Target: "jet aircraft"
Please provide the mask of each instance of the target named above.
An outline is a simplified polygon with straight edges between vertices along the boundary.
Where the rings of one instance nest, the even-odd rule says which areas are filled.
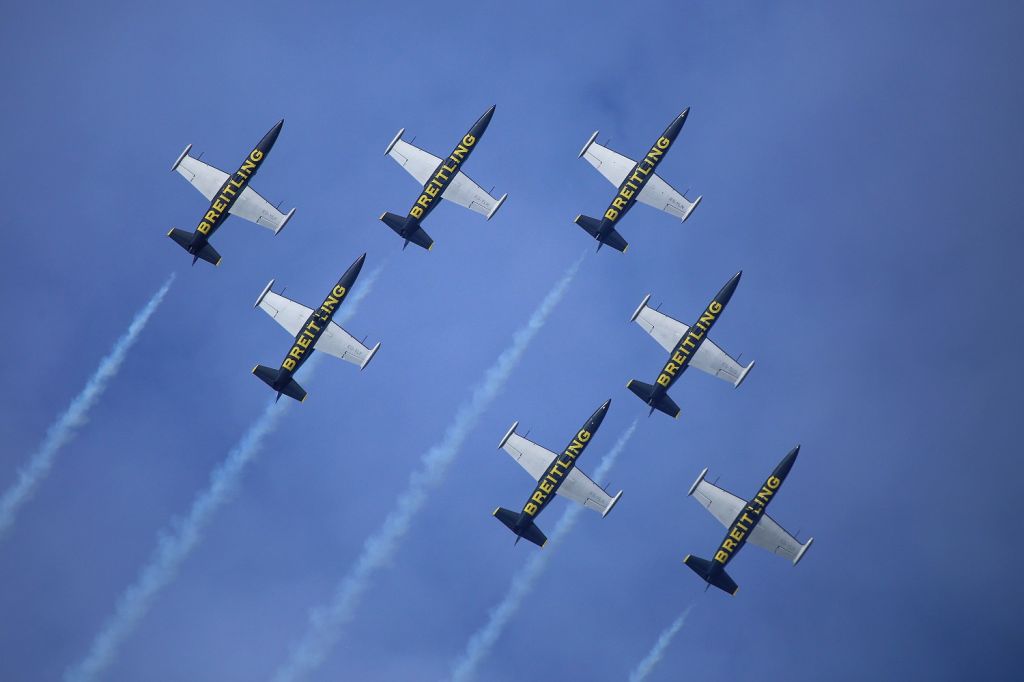
[[[547,538],[533,522],[557,493],[606,516],[620,499],[622,490],[612,497],[574,465],[593,437],[607,413],[611,401],[608,400],[596,410],[559,455],[515,433],[518,421],[514,422],[499,444],[499,449],[503,449],[510,455],[538,482],[534,491],[519,513],[499,507],[492,514],[516,534],[516,545],[521,537],[543,548]]]
[[[277,392],[277,400],[283,394],[301,402],[305,400],[307,393],[292,376],[312,354],[314,349],[353,363],[363,369],[369,363],[380,347],[379,341],[371,350],[331,320],[354,284],[367,255],[363,254],[345,272],[316,311],[272,291],[273,278],[267,285],[255,303],[296,338],[278,370],[258,364],[253,370],[254,374]]]
[[[440,202],[441,198],[449,200],[482,214],[489,220],[508,197],[506,193],[497,200],[480,187],[460,170],[478,144],[494,113],[495,106],[491,106],[459,141],[452,152],[443,160],[401,139],[405,129],[401,129],[388,146],[385,152],[408,171],[422,186],[420,194],[405,217],[387,211],[379,218],[404,240],[403,249],[411,242],[428,250],[432,249],[433,239],[421,228],[421,223]]]
[[[727,528],[728,532],[711,561],[688,555],[683,562],[708,583],[732,595],[738,590],[738,586],[723,569],[748,541],[768,551],[791,560],[795,566],[814,542],[812,537],[802,545],[765,512],[767,506],[774,498],[796,460],[800,447],[799,445],[788,453],[764,483],[758,493],[747,502],[705,480],[708,469],[704,468],[688,492]]]
[[[640,161],[635,161],[595,142],[600,131],[595,131],[578,155],[583,157],[611,183],[618,188],[616,195],[600,220],[584,215],[578,215],[574,221],[598,241],[598,251],[604,243],[622,252],[626,251],[628,243],[615,229],[617,222],[630,210],[637,200],[678,217],[684,222],[701,201],[702,196],[691,202],[654,172],[682,129],[689,112],[688,106],[667,128]]]
[[[730,279],[709,304],[692,328],[647,306],[651,294],[647,294],[631,318],[671,354],[669,358],[653,385],[631,379],[626,387],[651,407],[651,414],[656,409],[672,417],[678,417],[680,409],[667,394],[668,390],[690,365],[694,366],[707,373],[726,380],[738,388],[754,364],[753,360],[747,367],[741,367],[736,361],[706,337],[729,301],[742,275],[742,270]]]
[[[192,145],[188,145],[171,168],[185,178],[212,203],[192,234],[175,227],[168,232],[168,236],[193,255],[193,266],[199,258],[217,266],[222,258],[209,243],[209,239],[230,214],[238,216],[279,233],[294,214],[295,208],[283,214],[247,185],[261,166],[275,143],[283,125],[283,118],[267,133],[250,153],[236,172],[230,175],[189,155]]]

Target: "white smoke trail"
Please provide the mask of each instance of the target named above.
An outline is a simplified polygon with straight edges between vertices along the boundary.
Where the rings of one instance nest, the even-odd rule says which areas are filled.
[[[121,644],[134,630],[157,596],[175,577],[181,565],[201,541],[203,532],[216,512],[233,494],[246,467],[259,452],[264,440],[275,428],[280,418],[294,401],[287,399],[281,401],[271,400],[261,415],[211,474],[208,486],[196,496],[186,516],[172,521],[170,532],[161,532],[158,536],[156,549],[135,580],[118,598],[114,612],[94,639],[85,658],[66,670],[64,679],[69,682],[81,682],[97,679],[113,661]],[[361,300],[368,294],[384,265],[378,267],[359,283],[350,300],[337,314],[336,320],[341,324],[354,315]],[[304,365],[307,377],[313,372],[321,354],[314,354]]]
[[[552,551],[574,526],[583,507],[573,503],[560,517],[544,550],[533,554],[523,569],[515,574],[508,591],[502,601],[490,611],[488,621],[470,637],[465,649],[453,666],[451,678],[452,682],[464,682],[473,678],[480,663],[490,652],[507,623],[518,611],[524,598],[531,592],[547,565]],[[639,420],[634,420],[601,461],[593,477],[599,484],[606,476],[635,431]]]
[[[163,300],[175,278],[173,272],[162,286],[132,320],[127,331],[119,338],[111,350],[101,361],[99,366],[81,391],[72,401],[66,410],[49,428],[41,446],[30,458],[28,463],[19,471],[17,480],[0,499],[0,538],[13,525],[16,514],[22,505],[29,500],[40,483],[51,471],[57,452],[75,436],[78,428],[86,423],[89,411],[101,396],[112,378],[117,374],[127,354],[157,308]]]
[[[660,634],[652,649],[630,674],[628,682],[643,682],[661,660],[667,648],[676,634],[683,626],[693,606],[691,605],[665,630]]]
[[[430,448],[421,458],[422,468],[410,475],[407,487],[396,500],[396,507],[386,518],[383,524],[364,544],[363,550],[355,564],[337,586],[330,602],[312,611],[308,628],[300,642],[292,648],[289,658],[274,676],[274,681],[285,682],[302,678],[321,665],[339,637],[342,626],[350,620],[374,573],[390,561],[409,529],[413,519],[427,500],[430,492],[438,485],[481,415],[499,393],[532,340],[540,330],[576,275],[583,260],[581,255],[570,267],[545,297],[524,326],[516,331],[509,347],[505,349],[475,387],[469,400],[460,406],[452,423],[448,426],[440,443]]]

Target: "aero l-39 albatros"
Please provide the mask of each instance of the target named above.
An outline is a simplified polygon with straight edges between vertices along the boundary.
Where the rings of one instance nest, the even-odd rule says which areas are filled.
[[[689,112],[688,107],[671,123],[641,160],[637,162],[595,142],[599,131],[595,131],[579,153],[610,182],[618,188],[617,194],[600,220],[584,215],[578,215],[574,221],[598,241],[598,251],[604,243],[624,253],[629,243],[614,229],[618,221],[630,210],[637,200],[678,217],[684,222],[701,201],[701,196],[691,202],[673,188],[654,172],[681,131]]]
[[[403,249],[411,242],[428,250],[432,248],[433,241],[420,224],[444,198],[484,215],[489,220],[507,198],[507,193],[496,199],[459,170],[479,143],[494,113],[495,106],[491,106],[462,138],[448,157],[443,160],[402,140],[403,127],[388,146],[385,153],[393,158],[411,174],[422,186],[421,192],[406,217],[386,212],[379,218],[404,239]]]
[[[250,153],[236,172],[230,175],[189,155],[192,144],[188,145],[172,167],[187,180],[212,203],[192,234],[174,227],[167,235],[193,255],[193,266],[199,258],[217,266],[222,258],[209,243],[209,239],[230,213],[272,230],[277,235],[294,214],[295,209],[283,214],[247,185],[261,166],[276,141],[283,125],[283,118],[267,133]]]
[[[292,376],[312,354],[315,349],[365,368],[381,346],[379,342],[371,349],[359,342],[341,327],[331,320],[352,287],[365,260],[364,253],[342,276],[321,305],[315,311],[270,290],[275,280],[270,281],[255,303],[296,338],[278,370],[258,364],[253,370],[254,374],[277,392],[279,399],[282,394],[303,402],[307,394]]]
[[[683,562],[707,582],[732,595],[738,590],[738,586],[723,569],[748,540],[753,544],[792,561],[795,566],[813,542],[813,537],[802,545],[765,512],[767,506],[774,498],[796,459],[800,448],[798,446],[787,454],[752,499],[746,502],[732,494],[704,480],[708,470],[704,469],[691,487],[688,494],[693,497],[712,513],[728,530],[712,561],[688,555]]]
[[[604,418],[610,405],[610,399],[596,410],[574,437],[560,455],[546,449],[515,433],[518,422],[514,422],[499,444],[499,448],[504,450],[510,455],[539,483],[520,513],[499,507],[492,514],[516,534],[516,545],[521,537],[542,547],[547,539],[535,524],[534,520],[557,493],[605,516],[611,511],[621,496],[622,490],[612,497],[574,465],[593,437]]]
[[[690,327],[649,307],[650,293],[645,297],[631,318],[646,331],[664,348],[670,353],[669,359],[659,374],[654,385],[631,379],[626,387],[651,407],[651,414],[656,409],[673,417],[678,417],[679,407],[667,394],[668,390],[691,364],[704,372],[723,379],[738,387],[754,364],[753,360],[747,367],[742,367],[732,358],[706,337],[729,301],[742,275],[742,271],[734,275],[718,293],[695,324]]]

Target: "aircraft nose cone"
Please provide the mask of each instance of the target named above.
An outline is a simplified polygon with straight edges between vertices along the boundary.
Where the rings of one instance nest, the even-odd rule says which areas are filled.
[[[477,123],[475,127],[478,127],[480,134],[488,126],[495,111],[497,105],[492,105],[480,118]]]
[[[717,301],[723,306],[727,304],[731,298],[742,276],[742,271],[739,271],[725,284],[715,299]]]
[[[679,117],[681,120],[685,121],[690,111],[690,107],[688,105],[682,112]]]
[[[610,408],[611,399],[607,399],[602,405],[600,409],[606,411]]]
[[[801,447],[798,445],[788,453],[776,469],[775,475],[780,478],[784,479],[788,474],[794,463]]]

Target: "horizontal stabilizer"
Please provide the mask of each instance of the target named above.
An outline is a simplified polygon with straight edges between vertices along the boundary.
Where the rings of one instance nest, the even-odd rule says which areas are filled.
[[[574,222],[602,244],[605,244],[621,252],[625,252],[628,247],[628,243],[616,230],[612,229],[607,233],[602,236],[601,231],[602,221],[582,214],[577,216]]]
[[[168,236],[179,245],[194,256],[194,259],[201,259],[216,266],[221,262],[221,256],[209,243],[205,243],[202,248],[197,251],[193,251],[192,244],[193,234],[177,228],[173,228],[168,232]]]
[[[407,244],[411,242],[425,249],[430,250],[433,244],[433,240],[429,236],[421,227],[417,226],[411,231],[408,230],[408,218],[401,216],[386,211],[380,218],[389,227],[401,237],[405,239]]]
[[[580,214],[576,218],[574,222],[583,229],[595,239],[599,237],[600,231],[601,221],[585,215]]]
[[[676,419],[681,411],[678,406],[667,394],[662,393],[656,398],[654,398],[654,386],[636,380],[632,380],[627,384],[627,388],[647,404],[654,408]]]
[[[546,544],[547,538],[532,521],[522,532],[516,534],[542,548]],[[520,515],[514,511],[499,507],[494,511],[493,515],[507,527],[514,532],[516,532],[515,527]]]
[[[735,595],[738,590],[738,586],[723,569],[712,572],[712,562],[692,555],[687,555],[683,562],[707,582],[731,595]]]
[[[384,223],[402,237],[404,234],[407,218],[390,212],[386,212],[379,217]]]
[[[261,365],[257,365],[253,370],[253,374],[260,379],[274,390],[278,392],[278,397],[283,394],[300,402],[302,402],[306,399],[307,395],[306,391],[291,377],[283,387],[278,387],[278,382],[280,375],[280,370],[271,368]]]

